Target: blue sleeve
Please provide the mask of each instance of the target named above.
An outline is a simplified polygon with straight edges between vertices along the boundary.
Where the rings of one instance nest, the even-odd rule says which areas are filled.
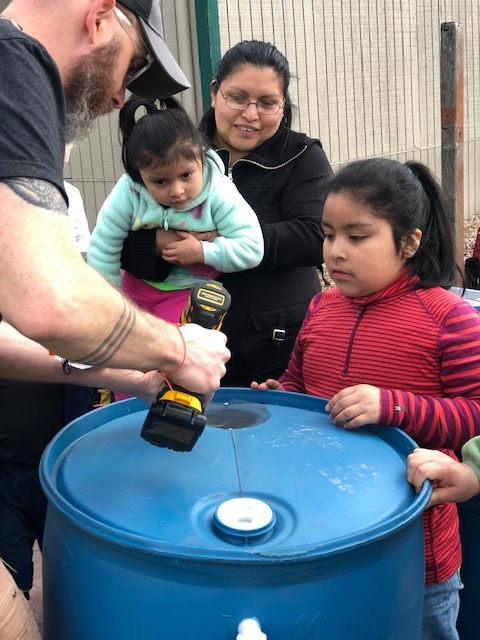
[[[129,233],[134,213],[134,204],[132,200],[133,195],[126,175],[124,174],[117,183],[103,205],[98,215],[97,221],[91,236],[87,257],[87,263],[100,273],[115,286],[120,286],[122,281],[121,274],[121,254],[124,240]]]
[[[253,210],[240,194],[231,180],[227,176],[223,176],[217,186],[212,204],[212,217],[216,230],[220,235],[212,242],[202,242],[205,263],[223,273],[229,273],[253,268],[259,265],[263,257],[264,248],[263,235],[257,216]]]

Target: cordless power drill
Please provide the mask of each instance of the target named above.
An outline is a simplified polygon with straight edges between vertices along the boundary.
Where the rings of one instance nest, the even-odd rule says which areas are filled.
[[[204,397],[174,385],[163,387],[151,407],[143,425],[141,433],[142,438],[157,446],[184,452],[191,451],[204,429],[207,419],[203,413],[204,407]],[[231,301],[230,295],[222,285],[215,281],[198,283],[193,287],[187,304],[181,315],[181,323],[196,323],[208,329],[220,330],[222,323]]]

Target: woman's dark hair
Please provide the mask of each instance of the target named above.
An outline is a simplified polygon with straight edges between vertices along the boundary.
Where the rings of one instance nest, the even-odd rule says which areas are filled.
[[[261,68],[264,67],[271,68],[281,81],[284,95],[284,115],[283,122],[286,127],[291,128],[294,107],[293,107],[289,93],[289,88],[291,76],[288,60],[273,44],[267,42],[256,40],[245,40],[236,44],[226,52],[218,64],[215,77],[217,82],[213,85],[213,90],[217,91],[220,84],[230,75],[240,68],[246,65],[250,65]]]
[[[408,259],[412,272],[421,279],[415,288],[429,288],[437,285],[446,288],[456,285],[457,274],[461,273],[455,261],[456,251],[454,236],[447,214],[440,185],[431,172],[424,164],[412,161],[403,164],[393,160],[382,158],[374,158],[351,162],[334,175],[326,186],[325,199],[331,194],[344,194],[354,201],[371,209],[372,214],[389,222],[392,228],[395,247],[400,252],[402,239],[411,234],[418,228],[422,231],[420,247],[413,257]]]
[[[135,182],[143,183],[139,170],[153,164],[168,164],[182,158],[193,161],[198,160],[203,161],[204,150],[206,143],[204,138],[183,108],[174,98],[166,98],[156,101],[146,100],[132,95],[119,112],[119,127],[122,144],[122,161],[126,172]],[[142,106],[147,112],[137,119],[136,112]]]

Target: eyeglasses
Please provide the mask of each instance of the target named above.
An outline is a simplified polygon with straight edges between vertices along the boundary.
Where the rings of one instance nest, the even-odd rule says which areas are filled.
[[[224,95],[219,87],[219,92],[226,102],[227,106],[233,110],[244,111],[251,105],[255,105],[258,113],[270,115],[276,114],[280,109],[284,107],[284,103],[279,103],[272,100],[264,99],[255,102],[247,100],[245,97],[237,95]]]
[[[154,62],[153,56],[149,51],[147,46],[143,40],[139,42],[136,37],[133,36],[133,33],[137,34],[134,26],[126,14],[121,11],[116,5],[114,11],[120,25],[123,30],[128,36],[135,46],[137,53],[132,60],[136,58],[143,58],[145,63],[131,67],[127,73],[126,78],[126,86],[130,85],[135,80],[146,72],[151,67]]]

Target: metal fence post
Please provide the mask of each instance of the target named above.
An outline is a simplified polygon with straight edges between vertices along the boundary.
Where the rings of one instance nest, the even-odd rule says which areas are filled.
[[[463,267],[464,259],[464,37],[462,25],[456,22],[441,23],[440,81],[441,79],[441,111],[442,183],[448,214],[456,237],[457,259],[459,265]]]

